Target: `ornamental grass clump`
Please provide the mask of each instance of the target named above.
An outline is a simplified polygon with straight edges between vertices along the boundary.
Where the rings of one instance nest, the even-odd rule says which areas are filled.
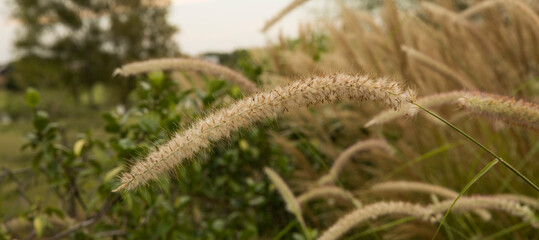
[[[257,88],[254,82],[251,81],[240,73],[224,66],[206,61],[196,59],[178,58],[166,58],[162,59],[156,59],[126,64],[114,71],[113,75],[129,76],[161,70],[174,70],[178,71],[187,70],[196,71],[215,76],[221,77],[236,85],[245,92],[254,92]]]
[[[172,170],[178,165],[195,156],[199,151],[209,148],[212,142],[229,137],[231,133],[239,129],[250,125],[262,119],[274,116],[297,108],[316,105],[344,100],[348,100],[358,102],[366,100],[382,103],[396,110],[404,103],[415,99],[414,91],[402,87],[399,83],[391,81],[385,78],[376,78],[359,75],[338,74],[326,76],[316,76],[303,81],[297,81],[286,86],[279,87],[247,97],[246,99],[240,100],[228,107],[214,112],[196,123],[186,130],[177,134],[168,142],[162,145],[148,155],[145,159],[134,164],[129,171],[123,174],[120,179],[121,185],[113,191],[118,191],[124,189],[129,191],[147,183],[152,180],[156,180],[159,176]]]

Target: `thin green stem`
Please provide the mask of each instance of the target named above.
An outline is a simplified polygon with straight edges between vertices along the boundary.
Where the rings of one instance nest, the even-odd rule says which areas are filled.
[[[539,191],[539,187],[531,181],[526,177],[510,164],[497,155],[477,141],[466,133],[461,130],[443,118],[434,113],[422,106],[414,102],[410,102],[420,108],[429,114],[433,116],[452,128],[458,132],[477,145],[491,155],[516,174],[527,183],[533,187],[538,193]]]
[[[279,240],[289,232],[298,222],[297,221],[293,221],[291,222],[275,236],[272,240]]]

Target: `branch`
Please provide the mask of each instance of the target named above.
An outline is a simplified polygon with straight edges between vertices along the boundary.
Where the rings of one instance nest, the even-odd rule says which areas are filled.
[[[86,220],[59,233],[52,237],[45,239],[46,240],[58,240],[63,238],[70,234],[79,230],[90,226],[97,222],[106,215],[106,214],[114,205],[116,203],[120,200],[120,195],[116,194],[114,195],[109,195],[103,204],[103,205],[100,211],[96,213],[91,217]]]
[[[17,186],[17,191],[18,191],[20,196],[30,205],[32,205],[33,204],[29,197],[26,195],[23,189],[22,183],[16,178],[14,173],[12,171],[5,167],[3,167],[2,170],[2,178],[5,173],[5,175],[13,180]]]

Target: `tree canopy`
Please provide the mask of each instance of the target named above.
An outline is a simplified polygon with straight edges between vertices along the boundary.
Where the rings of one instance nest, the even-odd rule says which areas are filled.
[[[18,34],[15,45],[20,58],[14,64],[13,78],[22,89],[30,85],[53,86],[64,85],[70,88],[76,101],[81,90],[89,90],[98,82],[117,85],[117,89],[127,89],[133,87],[124,81],[111,81],[113,69],[122,63],[156,57],[174,56],[178,54],[179,50],[172,38],[178,29],[168,23],[167,18],[169,1],[128,0],[53,0],[49,1],[29,0],[13,0],[14,8],[14,17],[21,23],[22,27]],[[124,95],[126,91],[122,90],[120,96]]]

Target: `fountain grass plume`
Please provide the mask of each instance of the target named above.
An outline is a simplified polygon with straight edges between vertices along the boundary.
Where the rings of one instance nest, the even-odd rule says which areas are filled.
[[[310,0],[294,0],[284,8],[276,15],[266,22],[264,26],[261,31],[265,32],[285,16],[296,8]]]
[[[505,198],[505,199],[514,200],[519,202],[523,204],[534,208],[538,210],[539,210],[539,198],[534,198],[522,195],[516,194],[497,194],[496,197]]]
[[[156,59],[130,63],[124,65],[120,68],[116,69],[113,74],[114,75],[128,76],[160,70],[189,70],[203,72],[203,73],[216,76],[221,77],[240,87],[243,91],[250,92],[254,92],[257,88],[254,82],[251,81],[245,77],[240,73],[233,70],[227,67],[217,64],[202,60],[182,58],[165,58],[163,59]]]
[[[389,215],[403,215],[416,217],[417,219],[430,222],[435,223],[441,220],[441,214],[449,208],[453,202],[453,199],[440,202],[425,206],[418,204],[414,204],[407,202],[378,202],[367,205],[362,208],[355,210],[348,214],[342,217],[322,234],[319,240],[334,240],[339,238],[356,226],[369,220],[374,220],[382,216]],[[521,218],[523,222],[529,222],[532,227],[539,228],[539,223],[537,218],[528,206],[522,205],[516,201],[506,199],[498,197],[488,196],[476,196],[472,197],[461,197],[452,209],[458,212],[466,212],[481,209],[485,209],[502,211],[514,216]]]
[[[502,211],[514,216],[521,218],[523,222],[529,222],[533,228],[539,228],[539,221],[529,206],[523,205],[518,201],[496,196],[473,196],[469,197],[461,197],[455,204],[452,209],[454,212],[465,212],[480,209],[485,209]],[[451,199],[430,205],[429,208],[433,213],[439,216],[448,209],[449,209],[454,200]]]
[[[354,197],[350,192],[343,189],[339,187],[333,186],[322,186],[310,190],[298,196],[297,200],[300,204],[304,204],[314,199],[331,197],[343,199],[351,202],[356,208],[360,208],[362,206],[361,202]]]
[[[456,103],[461,109],[480,117],[484,117],[488,119],[502,121],[508,124],[521,126],[535,130],[539,130],[539,105],[535,103],[529,102],[522,100],[515,100],[504,96],[480,92],[456,91],[441,93],[419,98],[415,103],[428,108],[450,103]],[[417,106],[412,104],[409,104],[397,111],[386,110],[377,115],[364,125],[367,127],[377,124],[382,124],[403,116],[414,116],[419,110]]]
[[[466,95],[469,92],[463,91],[452,91],[443,93],[429,95],[417,99],[416,103],[422,106],[427,107],[434,107],[450,103],[455,102],[460,98]],[[413,116],[418,113],[419,108],[412,104],[408,104],[402,108],[398,111],[388,110],[382,112],[377,115],[364,125],[365,127],[369,127],[373,125],[382,124],[386,123],[395,119],[400,118],[406,116]]]
[[[228,107],[218,110],[199,121],[186,130],[177,134],[169,141],[152,152],[142,161],[136,162],[129,171],[122,174],[120,178],[120,186],[113,191],[125,190],[129,191],[146,184],[152,180],[156,180],[160,175],[170,172],[177,166],[192,158],[199,152],[210,147],[212,142],[229,137],[231,133],[239,129],[250,125],[260,120],[302,107],[317,105],[345,100],[358,102],[367,100],[382,103],[396,110],[405,102],[409,102],[415,99],[414,91],[403,87],[398,83],[385,78],[376,78],[360,75],[337,74],[326,76],[315,76],[303,81],[297,81],[288,85],[255,94],[234,103]]]
[[[444,187],[432,184],[424,183],[420,182],[404,181],[389,181],[387,182],[379,183],[372,186],[371,189],[372,191],[393,192],[416,192],[431,193],[447,198],[453,199],[458,196],[458,192],[452,190]],[[482,209],[477,209],[473,211],[484,220],[487,221],[492,218],[490,213]]]
[[[539,130],[539,104],[523,101],[525,100],[516,100],[508,97],[492,94],[478,92],[468,94],[458,99],[458,103],[459,107],[475,115],[487,118],[493,120],[499,120],[511,125],[516,125],[528,128],[537,131]]]
[[[387,181],[389,182],[384,182],[373,185],[370,190],[378,192],[416,192],[431,193],[447,198],[453,198],[457,196],[458,192],[444,187],[432,184],[424,183],[420,182],[404,181]],[[517,194],[495,194],[497,195],[492,195],[492,197],[517,201],[532,208],[539,209],[539,199],[535,199],[531,197],[526,196]],[[488,219],[483,213],[476,212],[485,220]]]
[[[423,206],[406,202],[377,202],[356,210],[342,217],[333,225],[322,234],[318,240],[334,240],[339,238],[356,226],[368,220],[374,220],[385,215],[399,215],[414,216],[428,221],[431,214],[431,210]]]
[[[283,199],[286,204],[286,208],[289,212],[300,216],[302,215],[300,206],[299,202],[296,198],[293,193],[285,182],[275,171],[270,168],[266,167],[264,171],[279,193]]]
[[[383,150],[386,152],[392,153],[393,151],[389,145],[385,140],[381,139],[368,139],[370,140],[365,140],[357,142],[351,146],[345,149],[337,158],[333,164],[328,174],[320,178],[319,183],[321,185],[323,185],[334,182],[338,177],[343,168],[350,159],[356,154],[361,151],[376,148]]]
[[[403,181],[390,181],[376,184],[371,187],[371,191],[388,191],[392,192],[396,191],[403,192],[407,192],[411,191],[415,192],[434,193],[434,194],[448,198],[453,198],[457,196],[458,192],[436,185],[419,182]]]
[[[303,217],[300,204],[297,198],[296,198],[291,190],[282,178],[273,170],[265,166],[264,171],[279,193],[285,202],[286,204],[286,208],[290,213],[294,214],[306,236],[310,236]]]

